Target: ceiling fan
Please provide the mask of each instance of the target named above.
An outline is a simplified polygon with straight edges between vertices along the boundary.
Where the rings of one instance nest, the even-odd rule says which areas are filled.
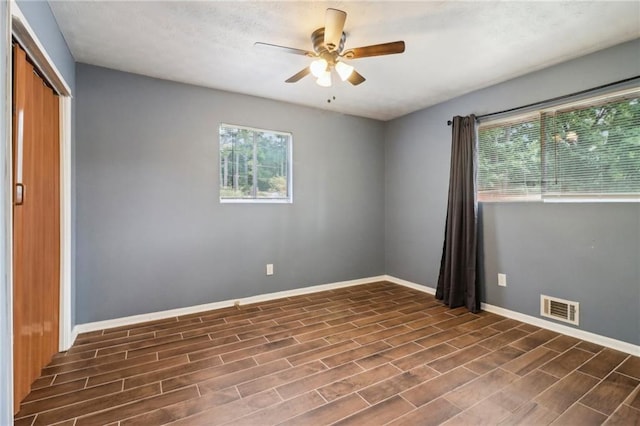
[[[346,35],[343,30],[347,14],[343,11],[328,7],[325,17],[325,27],[316,30],[310,35],[313,46],[313,51],[294,48],[259,42],[254,43],[256,47],[265,48],[315,58],[308,67],[306,67],[286,80],[287,83],[294,83],[311,73],[316,79],[317,84],[324,87],[330,87],[332,83],[330,71],[335,70],[342,81],[348,81],[353,85],[358,85],[364,82],[365,78],[355,70],[353,66],[346,64],[343,59],[352,59],[402,53],[406,50],[404,41],[398,41],[355,48],[344,50]]]

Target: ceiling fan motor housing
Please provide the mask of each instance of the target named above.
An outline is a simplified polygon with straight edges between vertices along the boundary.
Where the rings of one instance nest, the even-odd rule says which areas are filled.
[[[341,35],[339,46],[325,45],[325,27],[316,30],[312,33],[311,38],[312,43],[314,51],[318,54],[318,56],[326,60],[331,63],[335,64],[337,58],[344,49],[344,45],[346,38],[345,32],[342,32],[342,37]]]

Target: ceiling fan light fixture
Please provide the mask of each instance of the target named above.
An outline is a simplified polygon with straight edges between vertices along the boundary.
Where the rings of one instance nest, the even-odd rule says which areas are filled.
[[[354,70],[354,67],[347,64],[343,62],[338,61],[335,65],[335,69],[342,81],[345,81],[350,77]]]
[[[310,66],[310,70],[313,75],[317,78],[321,78],[326,71],[327,73],[328,64],[326,60],[321,58],[311,62]]]
[[[323,87],[331,87],[332,83],[331,78],[331,73],[328,69],[320,76],[318,78],[316,82],[319,85]]]

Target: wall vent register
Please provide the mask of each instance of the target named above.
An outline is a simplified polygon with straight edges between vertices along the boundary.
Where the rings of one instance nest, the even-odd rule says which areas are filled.
[[[575,325],[579,325],[579,302],[569,301],[557,298],[541,295],[541,316],[558,320]]]

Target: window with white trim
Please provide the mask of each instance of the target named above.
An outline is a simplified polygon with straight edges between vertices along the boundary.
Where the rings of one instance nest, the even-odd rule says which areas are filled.
[[[219,131],[219,148],[220,158],[219,177],[220,181],[219,194],[221,202],[259,202],[288,203],[292,202],[292,175],[291,171],[292,155],[292,137],[291,133],[245,127],[235,125],[221,124]]]
[[[478,201],[542,200],[547,199],[591,199],[640,201],[640,88],[626,92],[594,98],[577,103],[562,105],[502,120],[481,123],[478,129]]]

